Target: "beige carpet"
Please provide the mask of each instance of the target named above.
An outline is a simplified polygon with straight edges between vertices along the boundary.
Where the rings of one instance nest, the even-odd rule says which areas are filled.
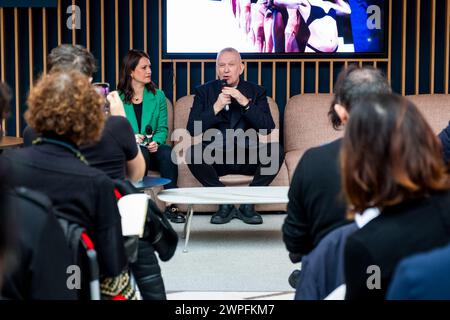
[[[279,214],[263,215],[264,221],[263,225],[248,225],[236,219],[225,225],[213,225],[209,223],[210,215],[199,215],[193,217],[192,227],[188,253],[183,253],[184,239],[180,239],[178,247],[174,257],[169,261],[160,263],[167,291],[215,291],[278,292],[293,291],[286,280],[295,267],[290,261],[282,239],[281,228],[286,214]],[[184,224],[174,224],[175,229],[181,234]]]

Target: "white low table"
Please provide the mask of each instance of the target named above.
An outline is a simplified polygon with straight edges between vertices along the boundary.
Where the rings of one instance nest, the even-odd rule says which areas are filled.
[[[164,190],[158,193],[157,197],[162,201],[177,204],[184,204],[188,205],[187,220],[184,227],[185,245],[183,252],[187,252],[190,230],[193,214],[193,205],[212,204],[275,204],[288,202],[288,193],[289,187],[268,186],[266,187],[212,187],[190,188],[180,188]]]

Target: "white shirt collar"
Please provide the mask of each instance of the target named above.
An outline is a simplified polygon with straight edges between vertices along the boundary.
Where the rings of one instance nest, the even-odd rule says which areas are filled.
[[[380,210],[377,208],[368,208],[361,214],[357,213],[355,216],[355,221],[358,227],[361,228],[364,226],[379,215],[380,214]]]

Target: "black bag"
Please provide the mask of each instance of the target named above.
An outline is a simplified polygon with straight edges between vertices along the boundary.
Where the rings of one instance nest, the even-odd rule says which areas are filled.
[[[178,236],[170,223],[152,199],[148,199],[147,219],[143,238],[150,241],[158,253],[159,257],[162,261],[167,261],[172,258],[176,250],[178,242]]]
[[[148,206],[145,226],[144,231],[143,240],[148,240],[153,246],[159,257],[163,261],[167,261],[171,259],[175,253],[178,242],[178,236],[170,223],[152,199],[148,199]],[[114,180],[114,187],[123,195],[135,193],[140,193],[130,182],[122,180]]]

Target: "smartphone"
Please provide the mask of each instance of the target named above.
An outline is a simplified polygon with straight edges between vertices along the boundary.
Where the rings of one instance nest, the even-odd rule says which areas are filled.
[[[110,91],[110,87],[109,83],[103,82],[92,83],[93,87],[94,86],[98,93],[105,97],[105,105],[103,106],[103,110],[107,113],[109,113],[109,102],[106,98]]]
[[[99,93],[105,97],[109,94],[109,90],[110,86],[109,83],[103,82],[94,82],[96,83],[92,83],[92,84],[96,89]]]

